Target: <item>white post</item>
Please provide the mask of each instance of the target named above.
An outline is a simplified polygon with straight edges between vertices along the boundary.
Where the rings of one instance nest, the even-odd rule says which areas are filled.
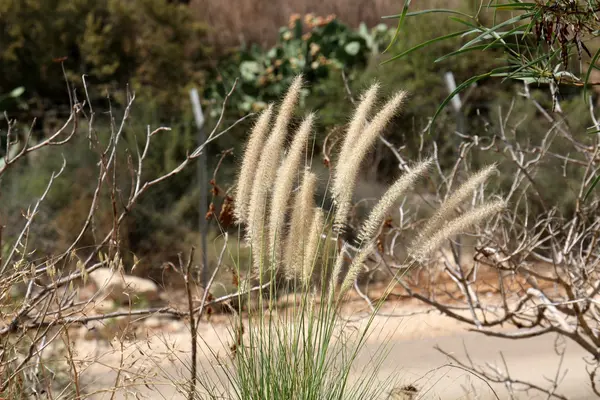
[[[202,263],[200,279],[200,283],[204,286],[208,284],[207,244],[207,224],[205,214],[208,210],[207,199],[207,177],[206,152],[199,155],[197,171],[197,176],[199,188],[199,229],[201,237],[201,245]],[[204,117],[198,92],[196,88],[190,90],[190,97],[196,124],[198,130],[197,145],[200,146],[205,142],[206,138],[204,127],[205,120]]]
[[[462,103],[458,92],[451,100],[451,105],[454,110],[456,119],[457,130],[462,134],[466,134],[465,130],[464,117],[462,113]],[[444,78],[449,94],[453,93],[457,88],[453,73],[451,72],[445,72]],[[461,245],[462,245],[460,235],[456,240],[457,246],[451,245],[456,257],[457,268],[461,268],[462,259],[461,261],[462,252]]]
[[[466,134],[465,130],[464,117],[462,113],[462,102],[460,98],[460,94],[457,93],[451,100],[451,105],[454,110],[456,117],[457,126],[457,130],[462,134]],[[445,72],[444,77],[449,94],[453,93],[457,88],[454,76],[452,72]]]

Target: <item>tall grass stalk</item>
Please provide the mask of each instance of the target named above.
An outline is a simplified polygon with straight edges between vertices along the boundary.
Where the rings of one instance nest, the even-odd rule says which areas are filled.
[[[237,312],[232,319],[230,355],[226,361],[221,360],[229,397],[246,400],[316,399],[373,399],[381,395],[387,387],[377,380],[381,362],[385,356],[385,347],[381,347],[374,363],[361,369],[357,377],[351,377],[352,368],[371,331],[374,319],[395,282],[391,281],[358,330],[350,329],[341,314],[346,295],[356,282],[367,259],[374,253],[377,236],[385,217],[391,209],[427,172],[432,161],[418,163],[386,192],[363,224],[359,235],[361,242],[345,272],[348,243],[339,248],[339,227],[345,225],[360,164],[379,134],[404,102],[405,92],[398,93],[368,122],[369,114],[375,103],[378,86],[373,86],[365,93],[350,124],[334,174],[331,197],[334,201],[331,209],[325,210],[315,205],[317,179],[310,167],[301,165],[314,120],[312,113],[302,123],[283,158],[283,148],[287,138],[287,126],[300,89],[301,80],[297,78],[283,101],[269,138],[264,142],[262,136],[267,117],[264,113],[255,130],[261,136],[250,140],[264,143],[251,189],[243,181],[238,182],[238,193],[251,193],[248,209],[247,230],[252,253],[251,265],[243,265],[232,257],[238,275],[244,278],[240,285],[240,293],[253,286],[258,290],[237,297]],[[432,221],[428,241],[409,253],[414,257],[430,252],[448,237],[500,211],[505,203],[498,202],[483,206],[449,222],[444,229],[440,229],[440,218],[446,218],[449,208],[454,208],[474,186],[480,183],[490,174],[488,169],[468,181],[442,208],[442,217],[436,215]],[[255,163],[257,149],[247,152],[245,156]],[[243,222],[246,210],[242,210],[239,222]],[[411,266],[416,262],[409,258],[406,265]],[[251,165],[245,159],[242,165]]]

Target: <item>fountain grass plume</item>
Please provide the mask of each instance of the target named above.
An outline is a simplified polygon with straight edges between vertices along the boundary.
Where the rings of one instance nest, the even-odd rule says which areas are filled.
[[[336,203],[336,210],[334,218],[334,227],[340,231],[345,225],[352,206],[352,199],[356,182],[361,164],[364,158],[386,126],[396,113],[405,100],[406,92],[399,92],[390,99],[383,108],[366,127],[362,134],[359,135],[352,147],[352,151],[347,154],[341,154],[338,167],[335,172],[334,179],[336,183],[332,188],[333,197]]]
[[[313,272],[317,265],[318,261],[319,249],[321,242],[321,235],[323,231],[325,220],[325,216],[323,210],[318,207],[314,209],[312,221],[309,233],[308,242],[306,246],[303,259],[302,281],[306,288],[310,285],[312,278]]]
[[[284,231],[284,224],[287,213],[288,205],[293,188],[298,176],[298,171],[301,169],[304,152],[311,134],[314,120],[314,114],[309,114],[304,120],[295,135],[287,155],[278,170],[274,185],[269,216],[269,252],[273,268],[279,268],[282,254]]]
[[[300,189],[295,195],[292,208],[292,212],[290,224],[286,242],[286,246],[284,254],[284,266],[287,277],[291,278],[295,277],[298,272],[302,270],[303,250],[307,244],[305,239],[309,237],[310,231],[312,210],[315,206],[314,197],[317,179],[316,175],[308,170],[305,170],[303,180]]]
[[[256,170],[256,165],[259,163],[261,152],[268,134],[273,108],[271,103],[260,115],[255,124],[250,134],[240,169],[235,192],[236,205],[234,211],[236,220],[238,224],[244,224],[248,222],[248,213],[253,184]]]
[[[379,230],[384,219],[391,209],[402,196],[415,185],[419,178],[423,177],[432,164],[432,160],[430,159],[415,165],[411,170],[396,181],[386,192],[372,210],[368,217],[365,221],[359,233],[358,237],[360,241],[365,243],[374,239],[378,230]]]
[[[373,251],[375,247],[375,243],[371,242],[362,247],[353,259],[351,264],[345,277],[341,285],[339,296],[341,298],[353,284],[358,276],[362,268],[364,263],[368,257]]]
[[[494,216],[506,208],[506,203],[503,199],[494,202],[485,204],[470,210],[454,219],[448,222],[424,241],[420,241],[413,244],[409,249],[410,256],[418,261],[423,262],[447,240],[463,232],[471,227],[480,223]]]
[[[379,84],[374,84],[361,96],[361,100],[356,109],[350,122],[339,153],[341,157],[351,153],[353,147],[361,134],[367,125],[370,112],[376,102],[379,89]],[[338,186],[343,182],[340,182],[340,175],[336,173],[333,183],[333,193],[338,193],[342,190]],[[337,166],[338,168],[341,164],[339,162]]]
[[[261,272],[265,263],[265,247],[268,248],[267,226],[265,226],[265,216],[267,215],[269,195],[275,182],[276,172],[279,166],[284,145],[287,134],[287,126],[290,120],[302,86],[302,77],[298,76],[292,83],[282,103],[271,134],[266,142],[257,168],[252,190],[249,206],[247,237],[253,248],[253,261],[255,268]]]
[[[483,183],[484,183],[496,168],[495,163],[481,170],[472,176],[466,181],[444,201],[435,214],[430,218],[425,226],[419,233],[419,241],[421,242],[425,240],[435,233],[438,232],[443,225],[454,213],[456,209],[462,203]]]

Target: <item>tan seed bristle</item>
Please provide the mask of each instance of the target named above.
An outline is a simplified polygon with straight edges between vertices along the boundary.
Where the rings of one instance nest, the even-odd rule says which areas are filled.
[[[419,235],[419,241],[423,241],[440,229],[446,220],[452,216],[457,208],[483,183],[485,182],[495,169],[495,165],[490,165],[473,175],[448,197],[433,216],[429,220]]]
[[[409,254],[415,259],[422,262],[426,260],[428,256],[435,252],[445,241],[486,220],[492,217],[506,208],[506,203],[503,199],[491,203],[482,205],[467,212],[448,222],[440,229],[423,242],[415,243],[409,250]]]
[[[305,119],[298,130],[294,138],[289,151],[282,164],[279,168],[276,176],[271,204],[271,208],[269,212],[269,253],[272,258],[273,267],[278,268],[281,261],[281,257],[283,250],[282,246],[284,233],[283,229],[289,201],[298,173],[301,167],[304,152],[311,134],[314,118],[314,114],[309,114]]]
[[[387,191],[373,209],[363,225],[358,237],[361,242],[367,242],[375,239],[376,234],[384,220],[384,219],[391,209],[400,198],[405,195],[407,191],[413,187],[419,178],[423,177],[432,163],[432,160],[427,160],[416,165],[407,173],[395,182]]]
[[[379,113],[377,114],[359,137],[353,146],[351,154],[341,154],[339,164],[334,179],[337,183],[332,188],[333,196],[336,203],[336,211],[334,219],[334,226],[340,228],[345,225],[352,206],[352,199],[358,174],[362,161],[381,133],[403,103],[406,96],[405,92],[400,92],[391,98]]]
[[[260,115],[250,134],[244,155],[236,187],[235,196],[236,205],[234,210],[237,223],[241,224],[248,222],[248,212],[252,190],[252,186],[254,182],[256,167],[260,159],[261,151],[264,145],[268,132],[273,109],[272,103]]]

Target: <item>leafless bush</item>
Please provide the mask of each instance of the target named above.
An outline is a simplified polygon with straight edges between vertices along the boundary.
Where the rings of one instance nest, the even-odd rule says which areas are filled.
[[[594,125],[591,134],[574,134],[562,114],[547,111],[531,94],[527,85],[520,95],[550,127],[542,137],[518,137],[516,127],[519,122],[510,122],[514,107],[498,116],[497,130],[483,136],[455,134],[459,142],[459,155],[451,171],[443,171],[439,164],[435,142],[431,148],[421,147],[423,154],[432,154],[437,164],[429,177],[428,191],[415,201],[425,215],[449,199],[465,174],[470,174],[478,159],[496,160],[500,174],[495,181],[509,181],[502,190],[498,183],[485,186],[480,182],[469,189],[466,197],[452,205],[458,211],[466,211],[494,196],[501,195],[508,201],[508,209],[498,217],[490,218],[470,235],[448,240],[443,248],[429,252],[418,269],[406,269],[405,255],[400,249],[404,238],[418,235],[427,227],[417,213],[410,213],[406,203],[400,206],[395,218],[389,220],[381,227],[377,251],[363,275],[369,278],[355,288],[368,301],[375,296],[371,286],[373,276],[384,271],[393,276],[400,288],[392,296],[416,299],[447,316],[471,326],[471,330],[490,336],[516,340],[551,334],[575,342],[589,354],[587,373],[594,393],[600,397],[598,372],[600,368],[600,312],[599,303],[600,281],[600,198],[595,191],[588,192],[591,183],[600,172],[600,141],[598,121],[591,105],[589,111]],[[556,376],[546,387],[522,381],[510,374],[507,367],[476,366],[469,358],[462,360],[455,355],[447,354],[452,360],[493,382],[504,384],[511,395],[521,390],[542,392],[550,398],[568,398],[558,390],[562,372],[560,364]],[[574,192],[573,201],[566,206],[555,201],[548,192],[555,188],[560,192]],[[407,170],[404,152],[382,138],[398,158],[400,170]],[[547,169],[552,165],[559,167],[553,176]],[[515,171],[513,176],[502,176],[508,171]]]
[[[127,300],[127,307],[113,312],[90,312],[107,297],[101,286],[84,297],[81,292],[95,270],[106,269],[116,276],[124,276],[125,269],[122,244],[119,236],[122,223],[141,197],[191,164],[204,152],[207,145],[225,133],[229,128],[219,131],[220,121],[204,143],[190,153],[173,169],[161,176],[145,178],[144,163],[152,148],[152,139],[158,134],[168,134],[169,128],[163,127],[152,129],[148,126],[140,147],[129,149],[123,137],[135,99],[135,94],[129,94],[126,107],[120,120],[109,108],[110,136],[104,141],[96,125],[97,110],[87,101],[80,103],[73,100],[71,114],[59,130],[36,144],[31,144],[31,130],[20,142],[15,132],[16,121],[6,118],[8,124],[5,132],[7,140],[6,155],[0,168],[0,179],[10,173],[13,166],[26,160],[28,156],[45,148],[65,146],[76,138],[88,140],[90,152],[96,156],[97,172],[95,187],[86,218],[72,243],[57,253],[46,255],[36,253],[31,232],[41,209],[55,183],[65,168],[66,160],[61,169],[52,172],[44,191],[36,202],[24,207],[23,224],[17,235],[0,237],[2,252],[0,258],[0,398],[37,398],[45,393],[44,398],[85,398],[86,392],[79,376],[91,361],[78,358],[72,345],[75,340],[76,328],[85,327],[91,330],[96,322],[110,322],[118,325],[117,334],[123,351],[125,338],[134,331],[130,327],[131,321],[155,315],[168,315],[180,318],[189,317],[192,331],[206,306],[227,300],[208,298],[208,293],[191,296],[195,287],[192,280],[198,268],[192,265],[192,256],[175,269],[182,275],[186,284],[189,303],[187,308],[177,309],[172,307],[140,308],[134,291],[123,277],[124,286],[119,289]],[[104,208],[100,208],[100,203],[109,203],[113,227],[104,232],[99,231],[93,222]],[[91,230],[96,241],[93,246],[80,247],[80,242]],[[114,385],[125,385],[123,358]],[[124,151],[127,165],[120,165]],[[57,379],[58,373],[64,373],[64,380]],[[139,378],[129,376],[133,381]]]

